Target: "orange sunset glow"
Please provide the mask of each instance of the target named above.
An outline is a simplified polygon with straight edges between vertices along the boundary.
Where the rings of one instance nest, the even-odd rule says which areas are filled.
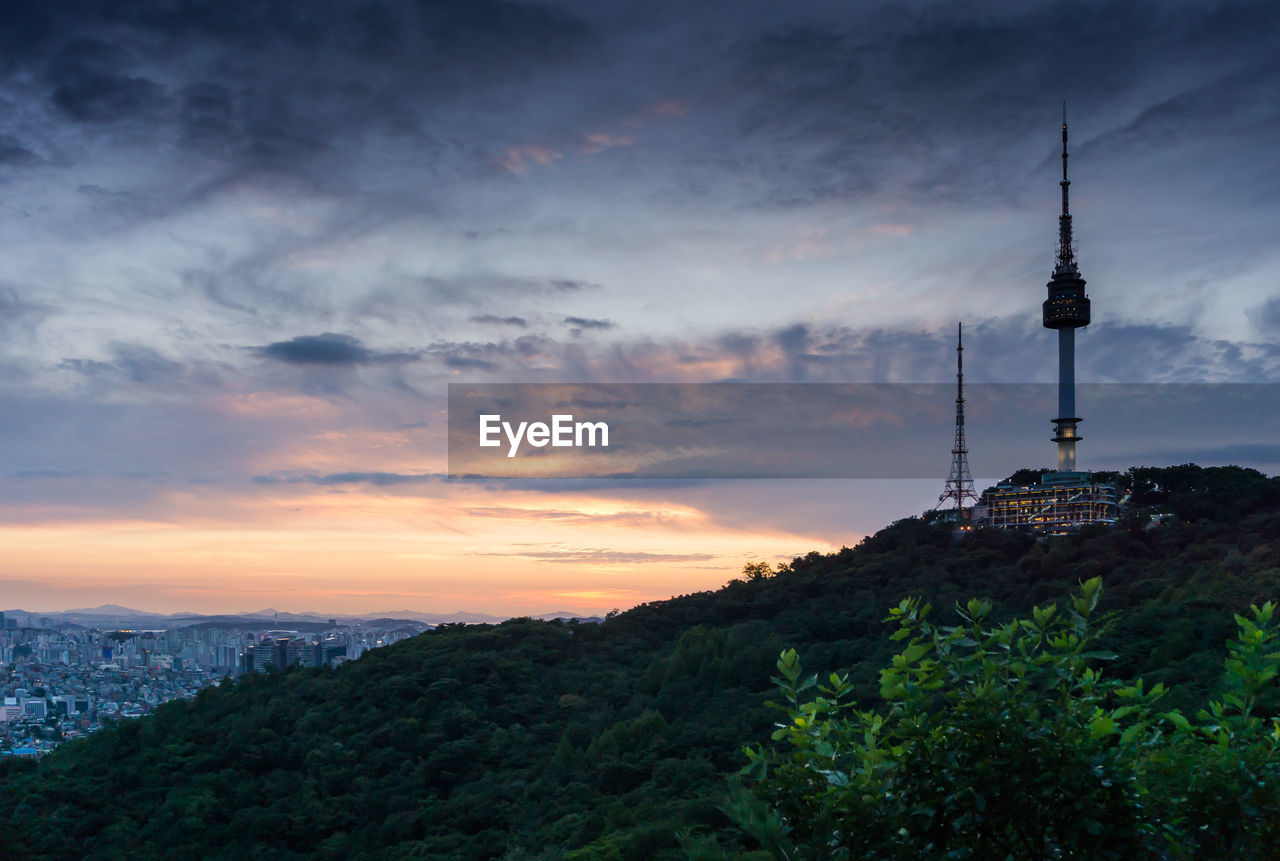
[[[171,513],[150,520],[91,517],[73,522],[13,522],[1,530],[10,572],[38,571],[44,583],[11,582],[8,588],[35,607],[62,599],[71,604],[107,603],[124,592],[132,602],[160,611],[246,612],[271,606],[303,611],[365,613],[483,608],[486,612],[512,614],[570,611],[586,615],[719,586],[764,549],[826,547],[816,536],[742,529],[716,523],[699,509],[676,503],[637,504],[582,495],[555,496],[509,490],[500,495],[464,485],[441,485],[426,495],[290,487],[241,498],[173,493],[156,503]]]

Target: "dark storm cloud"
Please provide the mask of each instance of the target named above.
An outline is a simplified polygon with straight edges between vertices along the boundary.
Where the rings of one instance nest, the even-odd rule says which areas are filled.
[[[112,122],[131,119],[156,112],[166,100],[163,88],[155,81],[121,72],[132,65],[131,59],[121,47],[95,39],[82,38],[71,41],[51,59],[48,68],[48,81],[52,87],[52,102],[73,119],[80,122]]]
[[[358,340],[352,336],[332,333],[324,333],[316,336],[296,336],[288,342],[277,342],[260,349],[263,356],[298,364],[360,364],[371,360],[372,352],[362,346]]]
[[[411,353],[378,353],[366,347],[354,336],[327,331],[318,335],[297,335],[292,338],[252,349],[260,356],[295,365],[316,365],[337,367],[359,365],[369,365],[373,362],[387,362],[410,361],[413,357]]]
[[[591,45],[589,27],[570,14],[540,4],[485,0],[418,2],[300,4],[283,0],[229,0],[217,4],[188,0],[162,5],[105,3],[80,0],[57,4],[19,0],[6,6],[4,35],[0,35],[0,65],[14,81],[36,79],[47,93],[47,104],[72,123],[102,126],[127,123],[242,171],[301,174],[339,138],[377,131],[430,138],[419,129],[429,108],[490,86],[519,81],[580,54]]]
[[[1280,73],[1271,46],[1280,31],[1280,8],[1267,3],[1175,4],[1129,2],[1125,3],[1010,4],[1003,9],[952,4],[916,10],[897,7],[813,25],[802,23],[740,38],[730,53],[744,110],[740,128],[746,139],[770,143],[772,152],[805,144],[809,158],[785,162],[753,155],[751,165],[762,172],[775,204],[803,203],[828,198],[858,198],[907,178],[911,193],[930,199],[977,199],[1010,190],[1008,143],[1037,139],[1053,106],[1050,95],[1078,104],[1085,115],[1096,119],[1116,103],[1116,96],[1141,87],[1180,91],[1132,122],[1122,135],[1146,140],[1163,136],[1170,122],[1191,127],[1228,113],[1239,123],[1275,122],[1277,106],[1266,94],[1274,92]],[[1205,67],[1210,68],[1211,85],[1187,79]],[[1247,101],[1252,118],[1244,121],[1236,107]]]
[[[144,6],[78,0],[53,5],[33,0],[17,0],[6,14],[10,38],[3,43],[14,61],[32,63],[73,33],[110,33],[151,44],[161,40],[210,44],[246,54],[273,48],[328,51],[376,65],[413,60],[431,70],[459,62],[499,74],[531,60],[549,60],[574,51],[589,34],[584,23],[567,14],[544,5],[503,0],[443,0],[428,3],[416,2],[298,4],[282,0],[226,0],[217,4],[193,0]]]
[[[701,138],[682,141],[695,174],[708,165],[732,166],[754,183],[759,202],[777,205],[865,195],[890,182],[906,181],[913,192],[933,198],[993,192],[998,175],[1007,190],[1009,164],[993,141],[1026,141],[1044,129],[1047,93],[1078,101],[1086,115],[1098,116],[1128,91],[1155,90],[1154,102],[1112,135],[1112,142],[1167,137],[1170,124],[1188,130],[1211,120],[1253,127],[1277,115],[1271,93],[1280,72],[1269,48],[1280,28],[1275,4],[1056,3],[929,7],[790,5],[784,14],[761,4],[657,5],[643,21],[605,4],[523,3],[500,0],[303,4],[286,0],[120,4],[73,0],[57,3],[9,3],[1,44],[11,73],[38,76],[51,106],[67,119],[96,126],[130,120],[235,169],[305,175],[319,183],[341,182],[342,169],[313,172],[314,162],[373,132],[416,141],[424,153],[448,149],[492,164],[506,144],[464,138],[435,109],[464,97],[498,113],[518,98],[557,114],[575,100],[609,103],[619,91],[691,96],[694,113],[720,114]],[[687,40],[713,25],[721,38],[691,41],[677,64],[655,64],[635,47],[670,33]],[[549,140],[572,140],[593,119],[581,116],[550,123]],[[553,68],[576,71],[553,91],[540,91],[532,81]],[[1211,71],[1194,86],[1170,65]],[[887,164],[910,167],[906,178],[882,169]],[[705,187],[706,176],[684,177]]]

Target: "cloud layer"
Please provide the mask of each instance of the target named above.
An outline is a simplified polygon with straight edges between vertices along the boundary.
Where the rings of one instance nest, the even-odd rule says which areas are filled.
[[[722,582],[742,553],[780,554],[843,541],[933,501],[923,484],[891,504],[859,507],[858,489],[761,491],[701,484],[636,487],[491,484],[462,492],[443,482],[446,382],[947,382],[955,322],[966,322],[966,369],[976,382],[1050,382],[1054,377],[1053,336],[1037,324],[1056,236],[1058,115],[1065,98],[1071,119],[1073,212],[1096,322],[1079,336],[1079,378],[1099,382],[1277,382],[1279,135],[1280,9],[1268,2],[895,4],[649,3],[644,12],[585,0],[328,3],[181,0],[163,5],[18,0],[7,5],[0,41],[0,230],[6,252],[0,309],[0,521],[27,555],[3,576],[68,588],[163,550],[169,573],[224,546],[222,531],[236,532],[245,554],[205,568],[286,591],[288,560],[312,530],[373,542],[375,565],[401,595],[418,530],[450,543],[480,528],[494,553],[549,527],[542,550],[589,580],[544,582],[550,610],[566,595],[653,595],[654,569],[621,574],[622,560],[655,553],[702,586]],[[1189,440],[1184,451],[1132,441],[1134,459],[1202,457],[1266,464],[1274,452],[1248,440]],[[546,572],[535,556],[482,557],[452,543],[423,575],[446,600],[462,559]],[[512,609],[535,608],[537,589],[517,578],[502,588]],[[578,500],[575,517],[552,517],[565,493]],[[172,609],[213,598],[174,592]],[[838,520],[807,498],[859,514]],[[701,531],[710,550],[670,537]],[[67,556],[73,534],[95,553]],[[157,529],[149,544],[112,543]]]

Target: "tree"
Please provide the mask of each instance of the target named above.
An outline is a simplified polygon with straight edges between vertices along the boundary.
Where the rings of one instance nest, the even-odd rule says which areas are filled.
[[[734,821],[777,858],[1096,858],[1271,857],[1280,828],[1280,723],[1257,714],[1280,669],[1273,603],[1253,607],[1252,618],[1236,617],[1241,635],[1230,644],[1222,695],[1192,721],[1176,710],[1158,711],[1165,688],[1108,678],[1092,665],[1114,658],[1095,644],[1110,620],[1093,618],[1103,589],[1097,578],[1085,582],[1063,612],[1055,605],[1034,608],[1031,617],[1002,624],[991,622],[992,603],[974,599],[959,609],[960,625],[938,627],[928,620],[929,606],[908,598],[889,612],[903,649],[880,674],[883,709],[857,709],[848,700],[852,688],[846,676],[805,677],[795,650],[782,652],[774,680],[785,702],[772,705],[786,716],[771,737],[777,746],[749,748],[740,786],[725,810]],[[685,847],[693,857],[715,857],[707,843],[685,836]]]
[[[749,582],[768,579],[772,577],[775,573],[768,562],[761,561],[759,562],[749,562],[744,565],[742,570],[743,578]],[[783,570],[781,565],[778,570]]]

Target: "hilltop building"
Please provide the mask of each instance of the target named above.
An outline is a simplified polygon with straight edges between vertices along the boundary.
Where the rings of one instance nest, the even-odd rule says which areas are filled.
[[[1051,438],[1057,445],[1057,470],[1043,474],[1040,483],[1016,486],[1005,482],[985,492],[973,511],[973,520],[998,528],[1020,528],[1057,535],[1090,523],[1115,523],[1120,507],[1115,486],[1094,482],[1091,473],[1076,470],[1076,445],[1082,438],[1076,430],[1082,420],[1076,413],[1074,384],[1075,330],[1091,323],[1091,304],[1077,264],[1069,206],[1068,151],[1068,130],[1064,105],[1062,133],[1061,213],[1059,219],[1059,245],[1054,269],[1042,309],[1043,326],[1058,332],[1058,416],[1051,420],[1056,434]]]
[[[1089,473],[1074,472],[1070,473],[1050,472],[1044,475],[1040,483],[1028,485],[1001,483],[985,492],[981,502],[974,510],[974,517],[989,526],[997,528],[1018,528],[1053,534],[1060,534],[1090,523],[1114,524],[1119,512],[1118,492],[1113,485],[1093,482]]]

